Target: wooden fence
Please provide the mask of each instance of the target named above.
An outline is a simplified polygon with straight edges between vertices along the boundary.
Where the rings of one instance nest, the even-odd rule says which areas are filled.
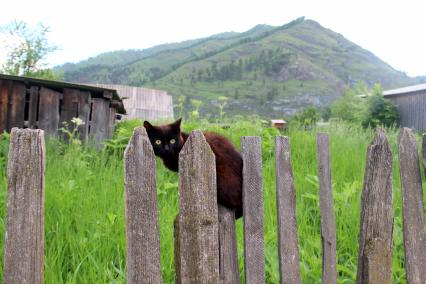
[[[179,206],[180,212],[175,221],[175,263],[177,283],[240,283],[236,247],[234,212],[217,204],[216,187],[215,158],[201,131],[193,131],[180,154]],[[43,283],[43,240],[45,151],[42,130],[12,130],[8,169],[8,195],[4,265],[4,283]],[[156,162],[151,145],[144,128],[136,128],[125,152],[125,186],[127,283],[161,283],[160,250],[156,185]],[[368,149],[364,183],[362,194],[357,283],[392,283],[393,196],[392,187],[392,155],[384,130],[379,129]],[[407,283],[426,284],[426,235],[424,217],[423,193],[417,145],[412,131],[404,127],[400,133],[398,139],[402,194],[403,198],[403,233]],[[241,142],[243,161],[244,234],[244,258],[246,283],[265,283],[265,275],[261,142],[259,137],[242,137]],[[288,137],[277,137],[275,145],[279,264],[282,283],[301,283],[298,244],[295,192]],[[336,237],[330,164],[329,139],[327,134],[319,133],[317,137],[318,169],[323,257],[323,283],[337,283],[336,254]],[[423,135],[422,162],[426,166],[426,135]]]

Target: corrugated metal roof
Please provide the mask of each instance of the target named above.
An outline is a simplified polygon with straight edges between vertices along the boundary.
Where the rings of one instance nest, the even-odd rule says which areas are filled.
[[[419,91],[426,90],[426,84],[417,84],[419,85],[414,85],[400,88],[389,90],[384,91],[384,96],[388,96],[402,94],[415,92]]]

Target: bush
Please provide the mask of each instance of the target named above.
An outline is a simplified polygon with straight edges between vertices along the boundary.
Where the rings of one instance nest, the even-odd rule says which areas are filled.
[[[372,95],[368,97],[367,102],[367,110],[364,118],[361,125],[365,128],[369,127],[374,128],[378,126],[382,126],[389,127],[394,126],[399,124],[399,114],[397,109],[395,105],[391,101],[384,98],[382,89],[379,85],[375,85],[372,90]]]

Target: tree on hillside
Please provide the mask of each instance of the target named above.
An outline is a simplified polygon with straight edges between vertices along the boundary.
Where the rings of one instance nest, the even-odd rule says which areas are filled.
[[[46,67],[46,65],[44,61],[48,55],[57,50],[57,46],[50,43],[47,39],[47,35],[50,31],[49,28],[40,23],[34,29],[21,21],[13,21],[13,22],[0,28],[0,31],[4,38],[1,49],[3,49],[2,53],[5,54],[5,61],[0,70],[3,73],[14,75],[29,76],[50,79],[60,79],[60,76],[54,74],[52,70]]]

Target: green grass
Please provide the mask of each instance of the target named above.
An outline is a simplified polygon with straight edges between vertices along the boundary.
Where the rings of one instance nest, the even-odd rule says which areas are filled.
[[[53,140],[47,140],[47,154],[45,200],[45,283],[125,283],[125,233],[122,155],[105,151],[100,152],[75,146],[65,145]],[[360,194],[362,189],[367,146],[375,134],[355,126],[345,125],[332,125],[324,129],[316,129],[309,131],[295,129],[283,134],[290,136],[293,168],[297,194],[297,211],[299,243],[303,283],[321,283],[321,246],[315,135],[319,130],[330,133],[333,184],[336,221],[339,283],[354,283],[356,277],[359,225]],[[262,136],[265,231],[266,276],[268,283],[279,283],[277,242],[275,187],[274,137],[279,134],[277,130],[264,127],[259,122],[247,121],[231,122],[228,129],[202,121],[185,123],[183,127],[187,131],[197,128],[213,130],[229,137],[239,147],[240,136]],[[162,271],[164,283],[174,283],[173,244],[173,221],[177,213],[177,174],[166,170],[159,159],[157,165],[157,175]],[[390,129],[388,135],[394,157],[394,172],[393,176],[395,221],[394,234],[393,283],[405,283],[402,242],[401,219],[401,195],[397,162],[396,133]],[[8,141],[0,140],[0,236],[0,254],[3,256],[6,194],[7,185],[5,155]],[[243,270],[242,221],[238,220],[237,225],[239,262]],[[120,131],[121,135],[129,134],[125,127]],[[3,268],[1,263],[0,274]]]

